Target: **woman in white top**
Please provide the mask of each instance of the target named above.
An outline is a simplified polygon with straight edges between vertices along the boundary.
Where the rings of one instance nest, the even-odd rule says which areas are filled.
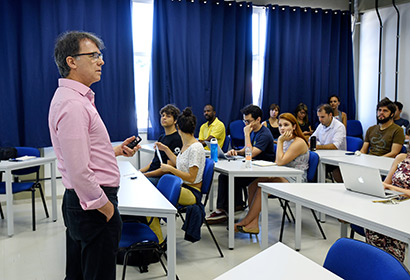
[[[176,169],[174,166],[166,164],[161,164],[161,170],[166,173],[171,173],[181,178],[184,184],[181,189],[181,192],[178,203],[182,205],[191,205],[197,203],[197,198],[201,197],[202,178],[205,164],[205,153],[202,144],[194,138],[194,133],[196,125],[196,118],[193,114],[190,108],[186,108],[178,118],[177,123],[178,132],[181,137],[183,145],[181,151],[177,156],[166,146],[161,143],[157,142],[156,145],[158,149],[165,152],[172,163],[176,165]]]
[[[309,153],[307,141],[300,127],[298,122],[293,114],[288,113],[284,113],[279,116],[279,122],[280,136],[277,141],[276,158],[275,162],[280,166],[292,167],[304,171],[302,178],[302,182],[306,182],[309,157]],[[258,178],[251,183],[248,188],[248,199],[250,207],[249,211],[245,218],[235,225],[235,231],[246,233],[259,233],[259,214],[261,210],[261,191],[257,184],[260,182],[280,182],[284,183],[293,182],[293,178],[281,177],[272,177],[268,178]]]
[[[169,147],[160,142],[156,142],[155,145],[158,149],[165,152],[172,164],[177,167],[163,163],[161,165],[161,170],[165,173],[171,173],[181,178],[183,181],[179,198],[178,203],[182,205],[192,205],[197,203],[197,201],[201,199],[201,194],[202,178],[205,165],[205,152],[201,143],[194,138],[194,133],[196,125],[196,118],[193,114],[190,108],[185,108],[183,112],[178,116],[176,124],[178,132],[181,137],[183,145],[180,152],[177,157],[169,148]],[[159,219],[155,217],[149,226],[155,233],[159,239],[159,243],[163,243],[163,237],[160,225]],[[152,219],[149,216],[148,221]]]

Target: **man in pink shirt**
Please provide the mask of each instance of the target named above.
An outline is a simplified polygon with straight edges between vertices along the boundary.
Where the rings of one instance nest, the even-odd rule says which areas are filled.
[[[120,155],[133,156],[139,147],[131,149],[127,146],[136,136],[128,138],[120,145],[113,148],[107,130],[94,104],[94,93],[89,87],[100,80],[102,67],[104,63],[101,51],[104,47],[103,43],[100,38],[90,33],[73,31],[61,34],[56,41],[54,57],[62,78],[51,102],[49,114],[49,129],[54,150],[58,159],[58,168],[62,175],[62,181],[66,189],[63,199],[62,211],[66,230],[66,279],[115,279],[116,263],[116,255],[121,234],[122,222],[117,207],[118,202],[117,195],[120,179],[120,174],[115,157]]]

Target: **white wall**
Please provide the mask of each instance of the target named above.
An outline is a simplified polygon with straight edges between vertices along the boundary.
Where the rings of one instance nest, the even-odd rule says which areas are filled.
[[[358,90],[358,98],[357,102],[358,118],[362,123],[364,127],[364,131],[376,122],[376,110],[378,90],[378,59],[379,37],[379,23],[375,10],[365,12],[361,18],[361,24],[355,28],[360,28],[360,42],[355,42],[360,44],[359,49],[360,53],[359,58],[358,80],[356,81]],[[387,97],[394,101],[395,89],[395,72],[396,62],[395,58],[396,46],[396,22],[397,18],[395,10],[391,7],[387,7],[380,10],[381,17],[383,22],[382,65],[381,94],[381,98]],[[399,49],[398,101],[402,102],[404,106],[402,117],[409,119],[410,113],[410,81],[409,77],[410,73],[410,56],[408,51],[410,48],[410,3],[398,5],[401,20],[400,31],[401,29]]]

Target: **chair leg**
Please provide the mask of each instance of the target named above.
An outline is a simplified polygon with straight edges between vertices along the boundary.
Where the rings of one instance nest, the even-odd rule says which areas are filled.
[[[39,189],[43,205],[47,219],[48,217],[49,219],[49,215],[45,199],[43,190],[42,189],[41,184],[38,183],[36,187],[37,188]]]
[[[32,192],[32,226],[34,232],[36,230],[36,226],[35,211],[35,190],[33,187]]]
[[[285,213],[286,216],[289,222],[292,222],[287,212],[287,209],[289,209],[291,216],[293,220],[294,223],[295,221],[295,219],[291,210],[290,207],[286,201],[285,200],[285,204],[282,200],[283,199],[278,198],[280,203],[281,207]]]
[[[128,260],[128,250],[126,253],[125,251],[123,263],[123,267],[122,280],[125,280],[126,268]]]
[[[207,227],[210,234],[219,252],[221,257],[223,258],[224,256],[221,249],[220,248],[220,247],[211,229],[209,226],[209,225],[206,220],[204,220],[206,227]]]
[[[3,209],[2,211],[1,202],[0,204],[0,213],[1,219],[5,219],[4,218]]]
[[[312,208],[311,211],[314,217],[315,221],[318,226],[323,238],[326,240],[327,239],[322,227],[321,228],[320,222],[316,214]]]
[[[354,232],[353,228],[351,228],[350,237],[350,239],[353,239],[355,234],[355,230]]]
[[[285,216],[287,215],[286,212],[286,208],[284,208],[282,215],[281,225],[280,234],[279,241],[282,242],[283,233],[284,229]],[[288,218],[289,220],[289,217]],[[289,221],[290,223],[290,220]]]

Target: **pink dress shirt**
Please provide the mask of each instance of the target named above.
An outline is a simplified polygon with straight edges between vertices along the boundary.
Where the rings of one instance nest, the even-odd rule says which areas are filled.
[[[80,204],[84,210],[96,209],[105,205],[109,200],[100,186],[119,187],[120,175],[114,151],[106,128],[95,107],[94,100],[94,93],[90,88],[79,82],[69,79],[59,79],[59,86],[56,91],[50,105],[49,116],[49,128],[53,147],[58,160],[58,168],[62,175],[62,182],[67,189],[74,189],[80,200]]]

